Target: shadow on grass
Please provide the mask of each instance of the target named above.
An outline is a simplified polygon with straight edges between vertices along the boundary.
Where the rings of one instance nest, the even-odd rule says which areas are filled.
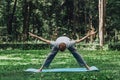
[[[98,72],[67,72],[47,73],[37,73],[23,72],[28,68],[39,68],[41,64],[39,63],[45,58],[41,58],[41,56],[44,56],[48,53],[45,52],[49,52],[44,50],[42,51],[35,51],[29,50],[31,51],[18,51],[18,53],[17,55],[17,51],[8,51],[10,52],[3,51],[1,55],[2,56],[6,56],[6,54],[13,58],[18,57],[22,58],[24,60],[10,60],[0,59],[0,63],[3,63],[0,66],[0,80],[119,80],[120,78],[119,73],[120,75],[119,66],[120,68],[119,61],[119,57],[120,55],[118,53],[120,52],[109,51],[103,52],[105,51],[83,51],[82,54],[83,54],[86,61],[89,65],[98,67],[101,70]],[[79,67],[77,63],[74,59],[72,55],[71,57],[67,51],[66,54],[58,54],[52,63],[50,67],[52,68],[69,67]],[[38,59],[39,60],[32,61],[33,59],[34,58]],[[25,63],[27,62],[29,64],[24,64],[25,61]],[[46,53],[46,54],[42,54],[45,53]],[[91,54],[86,54],[89,53]],[[116,54],[113,54],[114,53]],[[28,55],[29,54],[31,55]],[[13,56],[14,55],[16,56]],[[5,63],[7,64],[4,64]]]

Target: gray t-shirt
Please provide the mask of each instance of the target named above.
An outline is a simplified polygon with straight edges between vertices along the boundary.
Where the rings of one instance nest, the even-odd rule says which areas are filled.
[[[59,37],[55,40],[57,41],[51,41],[50,45],[51,44],[53,46],[59,47],[60,42],[61,43],[65,43],[67,48],[71,47],[69,46],[74,46],[75,42],[76,41],[72,40],[69,38],[65,36],[60,36],[62,37]]]

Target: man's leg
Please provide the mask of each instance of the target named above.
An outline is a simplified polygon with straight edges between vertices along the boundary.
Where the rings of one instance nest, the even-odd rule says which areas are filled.
[[[51,53],[50,52],[47,58],[46,58],[43,64],[39,70],[40,70],[41,72],[42,68],[47,67],[49,67],[50,64],[54,58],[57,53],[59,49],[55,47],[53,47]]]
[[[79,64],[80,65],[85,66],[88,70],[89,68],[89,67],[84,60],[80,54],[78,54],[78,53],[74,47],[69,47],[68,49],[72,54],[75,58]]]

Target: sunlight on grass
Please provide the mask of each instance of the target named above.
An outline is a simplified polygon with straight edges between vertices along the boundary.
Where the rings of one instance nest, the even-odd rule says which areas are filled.
[[[31,73],[25,73],[24,70],[28,68],[38,68],[41,66],[45,59],[47,57],[50,50],[14,50],[11,50],[7,51],[0,51],[0,80],[80,80],[78,79],[85,80],[119,80],[120,78],[119,73],[120,75],[120,52],[118,51],[99,51],[79,50],[79,51],[84,58],[87,63],[91,66],[95,66],[99,68],[100,70],[100,72],[95,72],[71,73],[35,73],[37,74]],[[58,53],[52,62],[50,66],[50,68],[73,68],[71,67],[75,68],[80,67],[75,59],[71,53],[67,51],[63,52],[65,53],[60,52]],[[16,76],[18,77],[13,77]]]
[[[7,56],[0,56],[0,60],[22,60],[22,58],[18,57],[10,58]]]

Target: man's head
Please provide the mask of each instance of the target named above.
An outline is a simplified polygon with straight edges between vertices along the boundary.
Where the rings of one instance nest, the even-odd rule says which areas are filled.
[[[63,50],[64,52],[66,48],[66,44],[64,43],[60,43],[59,46],[59,50],[63,52]]]

